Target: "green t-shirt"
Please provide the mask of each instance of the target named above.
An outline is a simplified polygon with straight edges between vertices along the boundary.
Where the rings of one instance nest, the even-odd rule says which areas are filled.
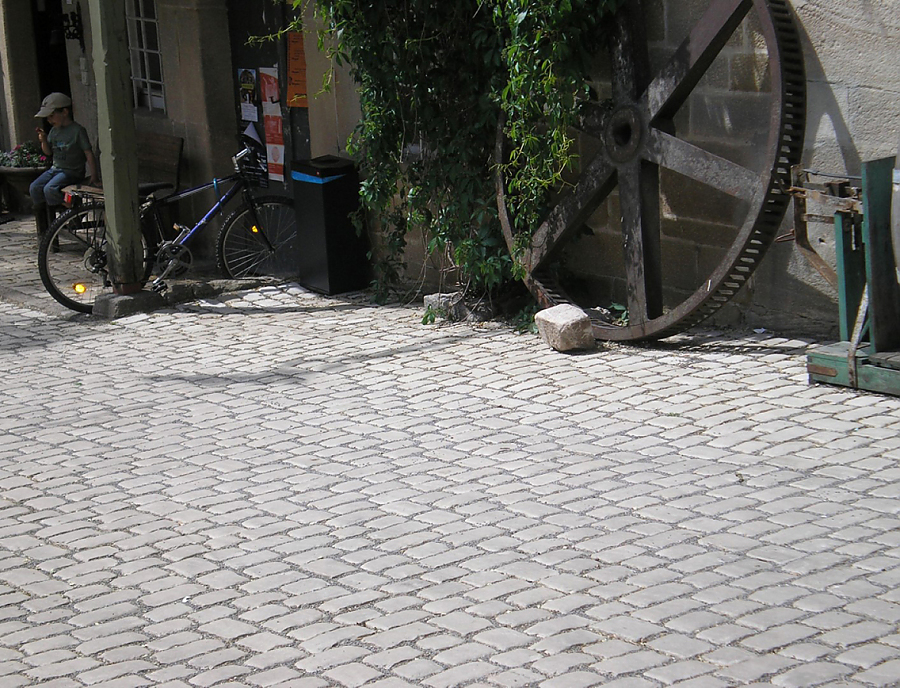
[[[74,121],[64,127],[53,127],[49,133],[48,140],[52,153],[53,167],[76,177],[83,177],[85,173],[86,156],[85,151],[91,148],[87,132],[83,126]]]

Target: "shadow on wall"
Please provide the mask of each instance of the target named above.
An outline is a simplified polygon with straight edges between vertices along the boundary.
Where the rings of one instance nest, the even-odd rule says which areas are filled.
[[[859,175],[862,167],[862,160],[831,84],[828,79],[811,40],[802,23],[798,19],[797,26],[804,49],[804,56],[807,79],[807,119],[806,128],[807,136],[803,158],[804,164],[815,158],[813,146],[817,143],[817,134],[829,121],[834,133],[834,138],[844,169],[824,170],[819,171],[840,174]]]
[[[720,324],[762,327],[786,334],[811,336],[821,339],[836,339],[839,334],[837,296],[835,292],[791,242],[772,244],[750,283],[714,321]],[[831,125],[835,150],[830,152],[843,163],[843,169],[819,170],[839,174],[858,175],[862,162],[836,95],[811,40],[802,23],[798,20],[797,25],[804,48],[808,93],[805,149],[802,164],[808,167],[817,160],[816,147],[823,140],[818,137],[819,131]],[[826,227],[823,236],[830,245],[822,247],[824,256],[834,255],[834,231]],[[789,232],[792,226],[792,209],[789,205],[781,233]]]

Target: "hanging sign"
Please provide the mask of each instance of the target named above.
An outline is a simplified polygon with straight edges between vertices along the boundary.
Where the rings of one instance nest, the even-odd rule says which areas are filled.
[[[288,107],[308,107],[306,72],[306,64],[303,40],[303,34],[299,32],[288,32],[287,37],[287,90],[286,95]]]

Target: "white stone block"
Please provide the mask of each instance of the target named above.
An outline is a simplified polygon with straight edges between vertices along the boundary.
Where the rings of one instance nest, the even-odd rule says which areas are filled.
[[[535,323],[541,336],[547,344],[555,350],[564,352],[574,350],[592,349],[596,345],[589,316],[582,309],[570,304],[562,304],[538,312],[535,316]]]

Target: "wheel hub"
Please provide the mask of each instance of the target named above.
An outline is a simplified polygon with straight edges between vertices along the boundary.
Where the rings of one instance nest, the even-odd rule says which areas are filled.
[[[83,264],[86,270],[93,273],[97,273],[101,271],[106,267],[107,261],[105,251],[99,250],[98,248],[91,246],[85,253],[83,260]]]
[[[626,105],[613,112],[608,121],[604,130],[604,142],[606,151],[610,159],[618,163],[624,163],[633,159],[637,154],[644,139],[644,128],[643,119],[637,107],[630,105]]]

